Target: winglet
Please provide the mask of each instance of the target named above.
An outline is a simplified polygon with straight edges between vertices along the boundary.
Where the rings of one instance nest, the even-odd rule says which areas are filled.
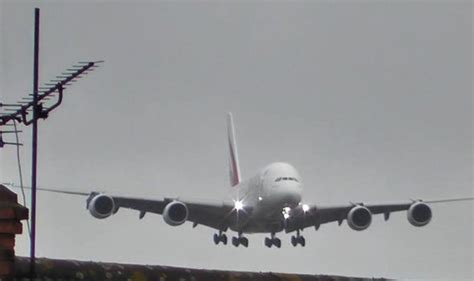
[[[237,148],[235,137],[234,127],[232,115],[230,112],[228,113],[227,124],[228,141],[229,149],[229,161],[230,180],[231,186],[234,186],[240,183],[241,179],[241,177],[238,157]]]

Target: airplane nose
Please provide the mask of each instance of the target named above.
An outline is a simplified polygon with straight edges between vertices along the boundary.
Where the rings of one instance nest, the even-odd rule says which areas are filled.
[[[282,190],[282,192],[284,203],[288,204],[290,206],[294,206],[298,205],[301,201],[301,195],[297,188],[292,186],[288,187],[287,187]]]

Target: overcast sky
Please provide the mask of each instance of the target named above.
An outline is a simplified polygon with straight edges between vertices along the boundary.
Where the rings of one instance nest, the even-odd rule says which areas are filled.
[[[272,161],[286,161],[298,168],[304,183],[304,203],[384,202],[397,200],[450,198],[473,195],[472,103],[472,2],[320,2],[217,2],[47,1],[2,1],[0,5],[0,79],[1,101],[12,102],[32,91],[33,7],[41,7],[41,82],[47,82],[78,61],[104,59],[105,64],[66,90],[64,102],[40,127],[39,150],[39,186],[83,191],[101,190],[113,194],[152,198],[178,195],[216,199],[225,198],[229,181],[228,177],[225,117],[228,110],[234,113],[242,174],[247,178]],[[189,223],[176,227],[167,226],[160,216],[149,214],[140,221],[137,212],[124,209],[106,220],[96,220],[85,210],[85,198],[42,193],[38,197],[38,255],[46,257],[195,267],[200,268],[454,280],[473,280],[473,202],[433,205],[434,220],[426,227],[416,228],[408,223],[405,212],[393,214],[387,223],[378,215],[369,229],[357,233],[346,225],[325,224],[318,231],[304,230],[308,246],[293,248],[289,242],[290,235],[280,234],[283,243],[281,250],[265,248],[262,235],[249,235],[250,248],[215,245],[212,241],[213,230],[202,226],[192,229]],[[14,147],[5,147],[0,152],[1,182],[19,182]],[[20,136],[25,145],[21,153],[26,181],[30,181],[30,127]],[[17,255],[28,255],[28,238],[24,234],[17,239]]]

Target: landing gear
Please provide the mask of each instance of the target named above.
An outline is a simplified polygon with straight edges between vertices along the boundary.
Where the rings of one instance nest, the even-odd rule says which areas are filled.
[[[278,248],[282,247],[281,246],[281,240],[279,238],[275,237],[275,233],[271,233],[271,237],[270,238],[268,237],[265,238],[265,246],[270,247],[274,246]]]
[[[222,231],[219,231],[219,234],[214,234],[213,239],[215,244],[217,245],[221,242],[225,245],[227,245],[227,241],[228,241],[226,234],[223,234]]]
[[[234,245],[236,247],[240,246],[238,245],[243,245],[244,247],[248,247],[248,239],[246,237],[242,236],[242,234],[243,233],[239,232],[238,237],[232,237],[232,245]]]
[[[295,247],[299,244],[303,247],[305,247],[305,239],[304,237],[300,235],[300,231],[298,229],[297,231],[297,235],[291,237],[291,244]]]

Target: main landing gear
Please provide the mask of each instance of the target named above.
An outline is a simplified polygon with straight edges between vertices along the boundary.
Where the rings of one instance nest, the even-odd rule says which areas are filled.
[[[304,237],[300,235],[300,230],[297,230],[297,235],[291,237],[291,244],[295,247],[299,244],[303,247],[305,247],[305,239]]]
[[[265,246],[270,247],[274,246],[278,248],[282,247],[281,246],[281,240],[279,238],[275,237],[275,233],[271,233],[271,237],[270,238],[268,237],[265,238]]]
[[[217,245],[221,242],[225,245],[227,245],[227,241],[228,241],[226,234],[222,233],[222,231],[219,231],[219,234],[214,234],[213,239],[215,244]]]
[[[243,245],[244,247],[248,247],[248,239],[246,237],[242,236],[242,234],[240,231],[238,234],[238,237],[232,237],[232,244],[236,247],[240,246],[238,245]]]
[[[248,240],[246,237],[242,236],[242,234],[243,233],[239,232],[238,237],[232,237],[232,245],[234,245],[236,247],[240,246],[238,245],[243,245],[244,247],[248,247]],[[215,244],[217,245],[221,242],[225,245],[227,245],[228,239],[226,234],[221,231],[219,231],[219,233],[214,234],[213,239]]]

